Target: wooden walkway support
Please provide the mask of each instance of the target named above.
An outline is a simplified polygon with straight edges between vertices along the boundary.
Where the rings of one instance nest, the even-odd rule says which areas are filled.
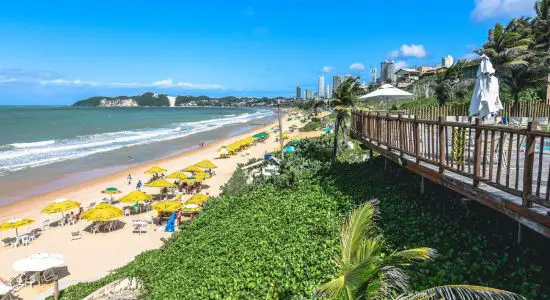
[[[408,169],[432,181],[442,185],[507,215],[522,224],[550,238],[550,136],[550,132],[537,130],[532,122],[524,129],[492,125],[484,125],[479,118],[473,124],[448,121],[443,116],[436,120],[423,120],[402,115],[376,114],[357,110],[352,112],[352,136],[360,141],[367,147],[396,162],[400,162]]]

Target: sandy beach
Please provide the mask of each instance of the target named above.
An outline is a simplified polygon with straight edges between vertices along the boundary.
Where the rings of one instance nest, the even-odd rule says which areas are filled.
[[[146,218],[146,213],[156,217],[155,210],[138,215],[123,217],[119,220],[126,224],[122,229],[107,233],[91,234],[84,231],[82,239],[71,241],[71,232],[81,231],[91,223],[83,220],[74,225],[52,228],[46,231],[28,246],[14,248],[7,246],[0,248],[0,277],[7,279],[18,274],[12,267],[12,262],[38,252],[51,253],[63,254],[69,274],[60,280],[60,286],[63,287],[76,282],[94,280],[131,261],[138,254],[146,250],[157,248],[162,244],[161,238],[171,235],[158,226],[149,225],[147,233],[139,235],[132,232],[131,220]],[[277,124],[273,123],[230,138],[216,141],[201,148],[156,161],[139,165],[108,176],[35,197],[0,208],[0,222],[15,218],[29,217],[35,219],[35,223],[19,229],[20,234],[41,226],[43,220],[48,219],[52,221],[59,219],[60,215],[45,215],[40,213],[41,209],[57,198],[65,198],[79,202],[85,207],[91,202],[98,202],[105,196],[99,192],[108,187],[116,187],[122,191],[121,196],[133,191],[138,180],[147,181],[150,177],[143,172],[152,166],[158,166],[168,169],[168,174],[205,159],[210,159],[217,165],[216,176],[206,181],[203,191],[215,196],[220,193],[220,188],[232,175],[238,163],[244,163],[252,158],[262,157],[264,153],[279,149],[280,145],[273,134],[265,143],[259,143],[249,149],[250,155],[239,154],[226,159],[219,159],[218,148],[267,129]],[[51,293],[52,285],[44,285],[24,288],[15,294],[24,299],[39,299]],[[318,136],[319,132],[307,133],[294,132],[290,137]],[[0,232],[2,239],[14,236],[13,230]],[[285,117],[283,123],[283,130],[294,124],[300,126],[298,121],[287,122]],[[151,194],[158,194],[158,189],[144,187],[144,191]],[[126,177],[130,174],[134,177],[132,185],[128,185]],[[182,199],[188,199],[191,195],[184,195]]]

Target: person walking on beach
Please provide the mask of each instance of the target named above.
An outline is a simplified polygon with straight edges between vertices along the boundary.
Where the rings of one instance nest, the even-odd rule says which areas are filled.
[[[132,177],[130,173],[127,178],[128,182],[128,185],[131,185],[132,181]]]
[[[141,180],[138,180],[138,182],[136,186],[137,191],[138,190],[141,190],[142,184]]]

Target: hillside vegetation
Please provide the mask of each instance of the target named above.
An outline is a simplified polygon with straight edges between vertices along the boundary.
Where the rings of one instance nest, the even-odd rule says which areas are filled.
[[[336,164],[331,164],[331,137],[294,142],[298,151],[288,156],[280,176],[247,185],[243,171],[236,172],[220,197],[211,200],[202,214],[175,234],[163,248],[138,255],[134,261],[99,281],[71,286],[62,292],[62,299],[80,299],[108,282],[127,276],[135,276],[143,282],[150,299],[291,298],[314,298],[318,286],[336,276],[336,266],[333,260],[339,250],[338,225],[342,219],[354,206],[373,199],[379,199],[380,227],[387,241],[387,251],[425,246],[437,249],[439,254],[435,261],[421,264],[407,270],[412,290],[418,290],[445,284],[476,284],[505,289],[522,294],[530,299],[550,299],[550,257],[546,252],[550,246],[547,240],[538,235],[527,232],[524,245],[518,247],[515,243],[516,224],[500,214],[479,205],[470,206],[471,213],[467,215],[458,195],[436,185],[427,184],[424,196],[419,194],[418,177],[402,168],[394,167],[385,175],[383,159],[378,158],[367,162],[362,162],[365,153],[356,145],[355,150],[341,150]]]

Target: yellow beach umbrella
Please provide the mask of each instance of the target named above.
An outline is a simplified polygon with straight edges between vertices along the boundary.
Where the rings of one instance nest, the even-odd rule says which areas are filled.
[[[167,178],[180,180],[188,178],[189,176],[180,171],[175,171],[177,172],[172,173],[165,178]]]
[[[193,178],[188,178],[181,180],[182,183],[191,184],[201,182],[205,179],[199,178],[191,177]]]
[[[34,219],[26,218],[20,218],[18,219],[14,219],[0,224],[0,230],[4,230],[15,229],[16,231],[16,236],[18,236],[18,232],[17,229],[23,226],[25,226],[34,223],[35,221]]]
[[[203,171],[202,169],[194,165],[190,165],[192,166],[189,166],[181,170],[183,172],[187,172],[194,173]]]
[[[43,209],[42,209],[41,213],[48,214],[60,213],[61,212],[62,214],[67,211],[75,209],[80,207],[81,203],[62,198],[56,200],[48,205]]]
[[[185,202],[185,204],[196,204],[201,205],[206,202],[208,201],[209,197],[205,195],[201,194],[197,194],[193,196],[190,199]]]
[[[209,160],[204,160],[195,164],[195,166],[200,167],[198,168],[213,169],[218,167],[211,161]]]
[[[137,190],[135,190],[126,195],[118,200],[122,203],[129,203],[142,202],[153,199],[154,198],[150,195],[144,192]]]
[[[194,177],[198,179],[207,179],[212,177],[209,173],[202,171],[200,172],[198,172],[194,174]]]
[[[152,209],[156,210],[160,212],[173,212],[178,210],[182,208],[183,206],[180,202],[176,201],[162,201],[164,202],[159,202],[152,205]]]
[[[157,166],[153,166],[144,172],[146,174],[151,174],[162,173],[167,171],[168,170]]]
[[[103,222],[112,220],[121,217],[125,212],[121,209],[106,203],[101,203],[93,208],[81,214],[81,218],[86,220],[91,221]]]
[[[162,188],[175,187],[176,185],[164,179],[158,179],[154,181],[146,184],[144,185],[147,187],[153,187]]]
[[[186,213],[195,213],[203,210],[204,209],[200,206],[196,204],[186,204],[183,209],[183,212]]]

